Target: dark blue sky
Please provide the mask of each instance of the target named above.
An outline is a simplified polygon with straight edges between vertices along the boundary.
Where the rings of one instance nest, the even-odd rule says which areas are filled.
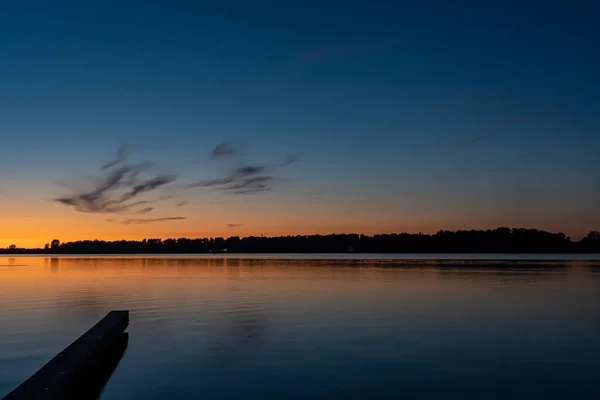
[[[288,2],[274,1],[7,1],[0,3],[0,172],[5,192],[51,199],[51,185],[76,171],[91,172],[113,155],[118,145],[125,142],[177,173],[181,182],[208,179],[219,170],[204,159],[215,145],[227,139],[243,147],[247,162],[275,162],[288,153],[299,154],[300,160],[281,173],[289,180],[281,190],[261,195],[298,208],[292,212],[325,220],[342,202],[353,214],[364,215],[352,227],[368,222],[382,230],[463,228],[503,225],[538,226],[579,235],[600,223],[597,206],[600,195],[600,77],[600,3],[593,1],[318,1]],[[308,212],[301,207],[313,192],[321,198]],[[338,220],[330,229],[346,226]],[[280,226],[297,226],[291,219]]]

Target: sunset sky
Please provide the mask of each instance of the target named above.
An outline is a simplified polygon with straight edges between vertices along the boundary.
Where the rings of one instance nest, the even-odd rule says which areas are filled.
[[[475,229],[508,226],[561,231],[576,238],[600,227],[600,2],[590,1],[269,1],[30,1],[0,1],[0,246],[40,247],[54,239],[70,240],[342,233],[434,232],[440,229]]]

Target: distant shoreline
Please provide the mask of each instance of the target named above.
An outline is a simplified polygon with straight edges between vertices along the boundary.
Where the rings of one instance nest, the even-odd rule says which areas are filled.
[[[600,232],[594,230],[578,241],[573,241],[563,233],[553,233],[535,229],[509,228],[502,227],[491,230],[476,230],[440,231],[435,234],[382,234],[370,236],[358,234],[303,235],[274,237],[252,236],[246,237],[184,238],[129,240],[106,241],[102,240],[86,240],[62,243],[57,239],[53,240],[42,249],[21,249],[12,244],[8,249],[0,250],[0,254],[356,254],[600,254]]]
[[[21,258],[25,257],[66,258],[161,258],[169,259],[184,258],[198,259],[261,260],[325,260],[360,261],[430,262],[434,261],[461,262],[524,262],[531,263],[580,261],[589,262],[600,262],[600,253],[223,253],[219,254],[203,253],[45,253],[0,253],[0,256],[9,258],[14,257]]]

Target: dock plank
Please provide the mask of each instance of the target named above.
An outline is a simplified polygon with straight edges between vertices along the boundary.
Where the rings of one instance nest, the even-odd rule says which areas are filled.
[[[106,358],[122,339],[125,330],[129,324],[129,310],[111,311],[100,321],[66,348],[53,358],[32,376],[6,396],[3,400],[37,399],[42,400],[73,399],[76,393],[80,393],[82,388],[90,378],[97,374],[105,374],[106,364]]]

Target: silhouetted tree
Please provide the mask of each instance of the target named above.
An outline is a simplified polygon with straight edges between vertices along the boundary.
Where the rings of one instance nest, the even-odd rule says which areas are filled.
[[[581,251],[586,252],[600,252],[600,232],[596,231],[591,231],[579,242],[579,246]]]
[[[600,232],[596,231],[592,231],[585,236],[583,240],[593,242],[599,242],[600,240]]]
[[[52,251],[56,251],[58,250],[60,245],[60,241],[57,239],[53,239],[51,242],[51,249]]]
[[[494,230],[464,230],[452,231],[442,230],[432,235],[400,233],[369,236],[356,234],[304,235],[272,237],[252,236],[242,238],[235,236],[227,238],[174,238],[163,240],[159,238],[130,241],[123,240],[115,241],[90,240],[62,243],[56,238],[44,249],[54,253],[88,254],[93,253],[103,254],[110,253],[118,254],[133,253],[139,254],[150,253],[202,253],[217,252],[225,250],[231,253],[346,253],[350,247],[356,253],[578,253],[600,253],[600,232],[592,231],[578,242],[574,242],[562,233],[553,233],[540,230],[502,227]],[[41,249],[14,249],[18,252],[41,252]]]

